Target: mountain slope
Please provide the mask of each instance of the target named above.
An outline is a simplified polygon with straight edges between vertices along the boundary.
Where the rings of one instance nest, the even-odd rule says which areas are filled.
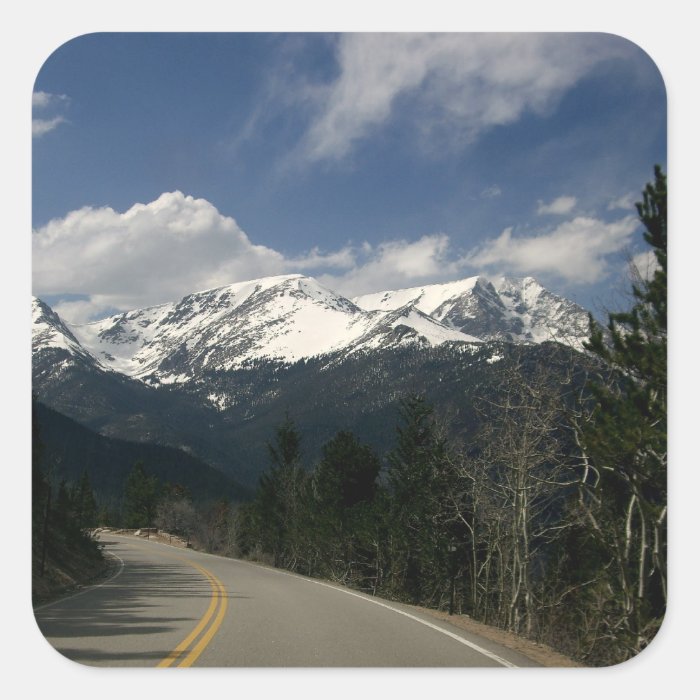
[[[249,492],[230,477],[211,467],[192,455],[174,448],[148,443],[138,443],[106,437],[92,431],[40,402],[36,402],[35,407],[42,455],[52,468],[52,477],[57,481],[64,479],[70,483],[77,483],[85,469],[98,499],[101,503],[118,504],[121,499],[128,474],[136,461],[142,461],[146,470],[157,477],[161,483],[176,483],[188,488],[194,499],[202,501],[226,498],[241,500],[249,497]]]
[[[554,341],[580,348],[582,341],[588,337],[588,313],[572,302],[549,292],[530,276],[523,279],[503,278],[495,285],[479,276],[449,283],[428,285],[395,291],[389,291],[359,296],[352,301],[365,310],[391,310],[410,305],[449,327],[484,340],[502,340],[519,343],[536,343]]]
[[[289,363],[302,359],[341,351],[350,352],[414,341],[433,345],[445,342],[479,342],[474,338],[446,327],[418,310],[366,311],[311,279],[298,274],[260,279],[188,295],[178,302],[129,312],[70,329],[81,344],[102,366],[151,383],[167,384],[188,381],[210,370],[227,371],[242,367],[253,361],[268,360]]]

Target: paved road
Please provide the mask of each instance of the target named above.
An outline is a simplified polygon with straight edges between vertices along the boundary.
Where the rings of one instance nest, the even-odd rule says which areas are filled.
[[[107,552],[118,558],[118,572],[104,584],[35,611],[37,623],[49,643],[68,658],[87,665],[104,666],[314,667],[329,666],[343,667],[536,666],[535,662],[516,652],[406,607],[325,583],[248,563],[170,547],[138,538],[107,534],[102,538]]]

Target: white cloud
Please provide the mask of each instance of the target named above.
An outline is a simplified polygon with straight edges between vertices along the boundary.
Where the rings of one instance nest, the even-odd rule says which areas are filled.
[[[630,192],[610,202],[607,207],[608,211],[617,210],[636,210],[635,204],[639,197],[638,193]]]
[[[576,197],[570,196],[560,196],[551,202],[546,204],[541,201],[538,202],[537,214],[542,215],[562,215],[570,213],[573,210],[577,203]]]
[[[96,295],[86,300],[60,301],[52,306],[53,310],[63,319],[67,320],[71,323],[78,324],[85,323],[95,319],[108,315],[115,308],[103,300],[100,295]]]
[[[61,94],[54,94],[41,91],[33,92],[32,99],[32,104],[33,110],[52,110],[53,112],[60,111],[68,104],[69,100],[68,96]],[[61,114],[44,118],[37,117],[32,119],[32,137],[39,137],[53,130],[62,123],[66,123],[67,119]]]
[[[317,274],[319,281],[348,296],[393,287],[407,286],[457,275],[459,271],[449,249],[449,237],[444,234],[427,235],[415,241],[395,240],[373,246],[366,242],[327,252],[314,248],[303,255],[288,257],[273,249],[253,244],[232,218],[223,215],[208,201],[172,191],[147,204],[136,204],[122,214],[108,207],[85,207],[53,221],[33,232],[33,292],[38,296],[84,295],[84,299],[61,301],[54,305],[58,313],[72,323],[84,322],[117,310],[127,310],[178,299],[191,292],[264,276],[294,272]]]
[[[463,262],[476,267],[495,268],[514,274],[532,275],[543,274],[551,275],[575,284],[598,282],[607,272],[606,256],[623,250],[630,242],[631,236],[638,225],[637,218],[630,216],[611,223],[588,217],[578,217],[562,224],[552,231],[535,236],[518,238],[514,237],[510,228],[503,231],[500,236],[485,243],[463,258]]]
[[[288,264],[301,270],[312,270],[322,268],[329,268],[348,269],[353,267],[356,262],[356,254],[350,246],[347,246],[338,251],[327,253],[322,252],[318,247],[315,247],[305,255],[297,258],[293,258],[289,260]]]
[[[32,119],[32,133],[33,137],[39,137],[55,129],[57,126],[66,121],[63,117],[59,116],[50,119]]]
[[[62,103],[66,103],[69,99],[67,95],[61,94],[54,94],[43,91],[38,91],[33,93],[32,98],[32,107],[36,109],[40,109],[58,105]]]
[[[269,248],[252,244],[233,219],[222,215],[208,201],[174,192],[164,194],[150,204],[136,204],[122,214],[108,207],[96,208],[86,207],[54,220],[33,233],[33,276],[35,292],[38,296],[53,294],[84,294],[90,296],[92,305],[125,309],[172,300],[192,291],[285,271],[285,261],[281,254]],[[83,311],[87,307],[75,304],[72,308]]]
[[[461,273],[456,259],[450,250],[450,238],[445,234],[426,235],[415,241],[400,240],[385,242],[374,247],[366,242],[357,252],[359,259],[357,264],[342,275],[325,274],[318,279],[323,283],[348,297],[371,292],[408,287],[423,283],[450,279]]]
[[[368,253],[347,246],[337,251],[324,252],[317,248],[297,257],[286,257],[276,250],[252,243],[233,218],[223,215],[208,201],[172,191],[147,204],[136,204],[122,214],[108,207],[85,207],[50,222],[33,233],[33,293],[38,296],[83,295],[88,298],[59,302],[54,307],[71,322],[80,322],[98,317],[108,311],[132,309],[178,299],[191,292],[276,274],[351,269],[356,265],[356,256]]]
[[[606,35],[522,34],[483,33],[413,34],[348,33],[341,35],[337,45],[338,77],[326,86],[310,85],[301,98],[316,103],[317,111],[302,144],[303,155],[308,161],[338,160],[347,155],[356,144],[385,123],[401,109],[400,113],[428,141],[438,138],[468,142],[486,129],[514,122],[526,112],[544,113],[596,63],[621,50],[624,43]]]

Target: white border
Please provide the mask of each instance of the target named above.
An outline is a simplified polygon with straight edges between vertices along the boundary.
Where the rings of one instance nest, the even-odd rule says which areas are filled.
[[[491,697],[541,698],[560,691],[573,700],[601,692],[647,699],[672,692],[696,666],[692,641],[698,616],[694,590],[699,580],[694,533],[699,471],[694,442],[697,420],[682,396],[698,397],[697,374],[693,359],[695,315],[682,296],[696,308],[698,215],[690,210],[697,200],[697,132],[700,122],[694,67],[700,64],[694,7],[684,0],[617,2],[594,0],[576,4],[539,0],[495,0],[491,4],[436,0],[426,3],[357,0],[351,4],[305,0],[247,3],[200,0],[196,2],[125,0],[97,3],[92,0],[29,0],[5,15],[1,60],[3,93],[2,166],[3,202],[11,217],[2,224],[2,286],[4,340],[1,359],[5,377],[2,407],[5,501],[3,510],[5,630],[2,641],[5,686],[48,691],[53,696],[120,698],[127,692],[167,694],[168,698],[183,698],[210,688],[229,693],[265,689],[265,695],[303,689],[305,696],[341,698],[387,691],[409,697],[456,692],[473,695],[481,690]],[[28,494],[29,490],[29,379],[30,209],[30,96],[35,75],[52,51],[70,38],[93,31],[297,31],[301,30],[484,31],[601,31],[621,35],[638,44],[656,61],[667,84],[669,112],[669,172],[671,223],[671,358],[670,609],[659,639],[638,658],[612,669],[576,671],[547,669],[539,672],[433,672],[361,674],[266,672],[156,674],[144,672],[91,671],[71,663],[51,651],[39,637],[30,615]]]

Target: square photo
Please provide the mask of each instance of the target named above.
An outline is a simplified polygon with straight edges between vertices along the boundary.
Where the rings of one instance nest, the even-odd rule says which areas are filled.
[[[38,629],[57,653],[86,666],[157,667],[608,667],[635,657],[652,643],[666,613],[667,431],[667,118],[664,79],[645,49],[620,36],[600,33],[98,33],[82,35],[55,49],[36,76],[32,97],[32,600]]]

